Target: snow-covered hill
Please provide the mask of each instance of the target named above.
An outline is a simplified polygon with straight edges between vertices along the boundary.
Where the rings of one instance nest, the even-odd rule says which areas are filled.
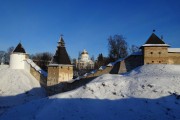
[[[60,94],[55,95],[50,97],[39,100],[33,101],[23,105],[15,107],[4,114],[0,118],[0,119],[13,120],[25,120],[23,119],[32,120],[42,120],[40,119],[46,120],[50,119],[55,120],[65,120],[69,119],[80,120],[90,120],[94,119],[105,120],[114,120],[118,119],[125,120],[145,120],[143,119],[152,120],[180,120],[180,65],[145,65],[134,70],[129,73],[122,75],[112,75],[108,74],[100,76],[84,86],[72,91]]]
[[[14,70],[9,68],[9,66],[5,65],[0,65],[0,113],[6,109],[11,107],[17,105],[28,102],[29,101],[39,99],[46,96],[45,90],[42,88],[41,88],[39,83],[35,78],[25,71],[23,70]]]

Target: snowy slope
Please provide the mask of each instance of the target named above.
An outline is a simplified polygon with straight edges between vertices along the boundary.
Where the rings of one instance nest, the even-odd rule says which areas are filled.
[[[134,70],[129,73],[122,75],[111,75],[109,74],[103,75],[95,79],[91,82],[86,85],[79,88],[75,90],[61,94],[59,94],[46,98],[40,100],[34,101],[28,103],[14,108],[10,110],[1,116],[0,119],[13,120],[21,120],[25,119],[30,120],[39,120],[41,119],[46,120],[50,119],[55,120],[63,119],[65,120],[69,119],[80,120],[91,120],[95,119],[104,120],[104,119],[109,120],[121,119],[122,120],[145,120],[143,119],[152,120],[180,120],[180,65],[145,65]]]
[[[39,83],[35,78],[25,71],[23,70],[14,70],[9,68],[9,66],[5,65],[0,65],[0,103],[0,113],[5,109],[13,106],[27,102],[33,100],[41,98],[46,96],[45,91],[43,88],[41,88]]]

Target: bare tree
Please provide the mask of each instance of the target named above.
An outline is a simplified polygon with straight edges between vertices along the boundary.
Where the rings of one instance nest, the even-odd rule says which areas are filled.
[[[5,61],[8,65],[10,61],[10,56],[14,49],[14,47],[12,46],[8,48],[6,53],[5,56]]]
[[[94,62],[95,61],[94,56],[93,54],[91,57],[91,60]]]
[[[109,57],[110,61],[114,61],[120,58],[123,58],[127,56],[128,54],[128,49],[127,51],[128,47],[127,42],[126,42],[124,37],[121,35],[115,35],[112,37],[111,35],[108,39],[108,45]]]
[[[139,51],[139,47],[135,45],[133,45],[129,48],[130,54],[131,54]]]
[[[47,71],[47,66],[50,62],[52,58],[53,54],[48,52],[44,52],[42,53],[36,53],[35,55],[31,55],[31,59],[39,66],[44,70]]]
[[[0,51],[0,63],[5,63],[5,56],[6,52],[4,51]]]

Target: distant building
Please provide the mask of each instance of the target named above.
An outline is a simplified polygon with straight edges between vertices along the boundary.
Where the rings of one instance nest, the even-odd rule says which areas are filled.
[[[80,56],[76,62],[76,68],[80,70],[83,69],[94,69],[94,61],[91,60],[87,51],[85,50],[84,49]]]
[[[180,48],[168,48],[171,46],[167,44],[161,39],[157,36],[156,36],[154,32],[153,32],[146,42],[140,47],[140,51],[138,52],[133,53],[125,58],[124,59],[120,59],[114,62],[110,63],[106,66],[103,66],[99,68],[99,69],[85,77],[91,77],[100,76],[100,75],[109,73],[112,74],[118,74],[128,72],[134,69],[139,66],[149,64],[180,64]],[[103,68],[103,69],[100,68],[104,67]]]
[[[57,92],[62,89],[61,88],[61,84],[58,83],[66,82],[70,82],[73,78],[73,66],[71,63],[70,59],[66,50],[65,43],[61,35],[54,57],[53,55],[53,57],[51,62],[48,66],[48,74],[44,71],[31,60],[23,47],[21,43],[19,43],[12,53],[10,57],[10,68],[13,69],[23,69],[30,73],[39,81],[41,85],[48,88],[48,90],[49,94]],[[118,74],[128,72],[139,66],[147,64],[180,64],[180,48],[170,48],[169,49],[170,45],[166,44],[163,40],[156,36],[154,32],[152,34],[145,43],[145,44],[140,47],[140,51],[132,54],[126,57],[127,58],[120,59],[105,66],[101,66],[98,70],[94,70],[84,75],[86,78],[90,77],[101,76],[100,75],[109,73],[112,74]],[[89,53],[85,50],[83,50],[83,51],[80,55],[79,59],[76,62],[75,66],[81,71],[94,69],[94,63],[89,57]]]
[[[72,65],[69,57],[65,47],[65,43],[62,36],[61,37],[58,43],[57,49],[55,55],[54,55],[51,63],[49,64],[48,69],[47,86],[50,87],[48,86],[52,87],[51,86],[59,84],[61,82],[66,82],[72,79],[73,77],[73,65]]]
[[[30,59],[29,60],[29,56],[26,52],[24,48],[20,42],[11,54],[10,57],[10,68],[13,69],[20,70],[24,70],[29,73],[33,76],[39,81],[42,86],[46,86],[47,80],[46,82],[47,75],[48,74],[44,71],[38,66]]]
[[[144,61],[143,60],[143,64],[180,64],[180,48],[170,48],[169,49],[170,45],[166,44],[163,40],[158,37],[153,33],[152,34],[146,42],[146,43],[139,48],[142,49],[142,53]]]

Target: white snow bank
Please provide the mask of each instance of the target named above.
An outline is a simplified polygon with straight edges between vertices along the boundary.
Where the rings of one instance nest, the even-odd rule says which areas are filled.
[[[44,76],[47,77],[47,72],[46,72],[43,70],[30,59],[27,59],[26,62],[31,65],[34,69]]]
[[[103,75],[95,79],[91,82],[75,90],[61,94],[58,94],[45,99],[34,101],[24,105],[19,106],[12,109],[3,115],[0,119],[12,120],[10,119],[24,120],[22,119],[31,120],[29,119],[39,120],[43,119],[44,120],[52,119],[54,120],[65,119],[84,120],[82,119],[90,120],[94,119],[103,120],[131,120],[135,119],[144,120],[144,119],[151,120],[171,120],[176,120],[180,119],[180,113],[179,115],[180,107],[180,65],[146,65],[136,69],[129,73],[122,75],[111,75],[109,74]]]
[[[18,70],[10,69],[9,66],[5,65],[0,65],[0,103],[0,113],[2,110],[1,108],[7,108],[20,104],[33,100],[41,98],[46,96],[45,90],[42,88],[41,87],[38,81],[31,75],[25,71],[23,70]]]

